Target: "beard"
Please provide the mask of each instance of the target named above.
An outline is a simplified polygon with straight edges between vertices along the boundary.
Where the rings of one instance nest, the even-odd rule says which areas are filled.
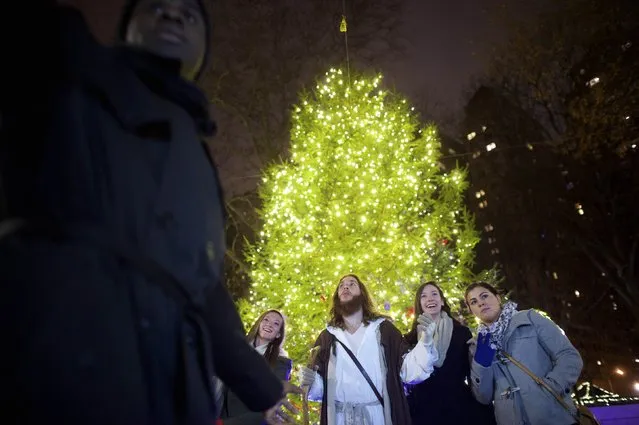
[[[354,296],[348,301],[340,301],[336,307],[336,311],[337,315],[342,317],[349,316],[353,314],[362,308],[364,300],[362,294]]]

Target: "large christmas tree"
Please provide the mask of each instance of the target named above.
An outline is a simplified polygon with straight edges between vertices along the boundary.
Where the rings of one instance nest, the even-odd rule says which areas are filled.
[[[263,229],[248,254],[252,269],[252,286],[249,298],[241,302],[240,307],[246,323],[252,323],[262,311],[272,308],[282,309],[287,317],[287,349],[295,360],[304,361],[313,342],[327,321],[331,297],[342,274],[355,273],[366,283],[380,311],[394,318],[400,328],[406,329],[411,320],[414,291],[422,279],[437,280],[452,301],[461,297],[461,286],[470,278],[474,244],[479,240],[472,219],[463,206],[464,191],[467,186],[464,169],[444,170],[440,162],[440,144],[435,126],[422,127],[414,111],[400,95],[380,89],[381,77],[349,79],[339,70],[330,70],[311,93],[304,94],[292,117],[291,158],[270,167],[265,172],[261,188]]]

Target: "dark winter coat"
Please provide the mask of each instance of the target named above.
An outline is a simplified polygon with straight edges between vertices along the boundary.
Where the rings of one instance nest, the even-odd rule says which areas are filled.
[[[469,384],[470,368],[469,350],[467,342],[472,336],[470,330],[453,319],[454,325],[450,343],[444,363],[440,368],[436,367],[432,375],[421,383],[409,387],[408,401],[413,425],[435,424],[440,425],[456,425],[463,424],[486,425],[495,423],[492,407],[482,405],[473,398]],[[408,341],[414,345],[417,341]]]
[[[23,93],[3,93],[1,116],[0,165],[8,214],[38,224],[46,223],[46,232],[39,229],[18,232],[0,239],[0,333],[3,337],[0,423],[42,424],[49,423],[108,425],[211,424],[216,413],[210,380],[215,372],[252,410],[265,411],[281,397],[282,385],[259,354],[246,341],[241,322],[221,279],[225,247],[223,202],[216,171],[201,140],[213,132],[206,99],[196,87],[178,77],[178,64],[148,55],[102,47],[93,40],[79,12],[63,8],[49,11],[44,20],[24,32],[43,31],[35,52],[50,60],[43,63],[38,79],[13,82]],[[158,264],[163,271],[179,279],[182,290],[201,314],[187,317],[174,298],[158,285],[158,278],[121,255],[126,250]]]
[[[223,425],[259,425],[264,423],[264,417],[262,413],[252,412],[246,406],[238,397],[236,394],[229,390],[225,391],[225,398],[221,416],[223,420]],[[280,356],[277,359],[273,369],[278,378],[284,381],[289,379],[292,367],[292,363],[291,359]]]

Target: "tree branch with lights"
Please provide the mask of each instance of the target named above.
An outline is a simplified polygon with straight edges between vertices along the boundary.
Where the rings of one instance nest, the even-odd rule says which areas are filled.
[[[423,127],[407,101],[397,94],[383,89],[381,77],[351,76],[350,81],[341,70],[330,70],[311,92],[304,93],[292,116],[290,159],[273,164],[264,174],[260,191],[263,203],[261,215],[264,224],[258,240],[249,249],[252,285],[249,298],[240,303],[245,322],[250,324],[260,312],[270,308],[281,308],[288,317],[287,347],[295,360],[302,360],[328,318],[330,298],[341,275],[355,272],[366,282],[379,310],[395,319],[397,325],[406,329],[413,318],[412,304],[415,289],[423,279],[437,280],[451,301],[462,298],[462,287],[472,278],[473,247],[479,241],[472,217],[464,208],[464,192],[467,186],[465,170],[458,168],[447,170],[440,168],[440,144],[435,126]]]

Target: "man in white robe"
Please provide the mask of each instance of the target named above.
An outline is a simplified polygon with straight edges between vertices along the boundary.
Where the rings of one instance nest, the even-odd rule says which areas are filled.
[[[315,345],[319,349],[313,368],[301,368],[301,385],[309,388],[309,400],[322,401],[321,425],[407,425],[411,423],[409,410],[402,384],[416,384],[428,378],[434,369],[437,353],[433,345],[434,326],[420,328],[420,342],[410,351],[399,330],[385,317],[374,313],[370,297],[364,285],[356,275],[346,275],[341,280],[334,294],[329,325],[319,336]],[[372,387],[348,352],[350,350],[370,379]]]

